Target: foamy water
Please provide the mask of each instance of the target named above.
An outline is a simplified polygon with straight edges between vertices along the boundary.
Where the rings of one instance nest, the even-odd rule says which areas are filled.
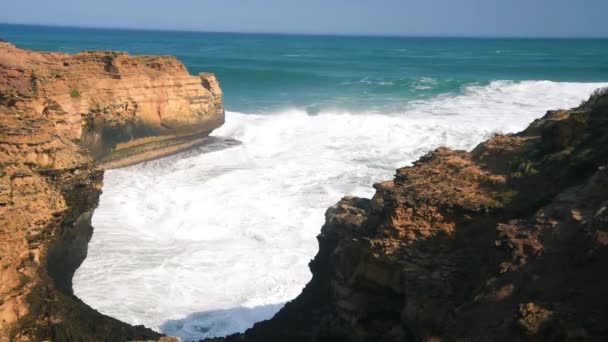
[[[135,166],[106,172],[100,205],[93,217],[95,232],[89,247],[89,255],[74,277],[75,294],[101,312],[133,324],[142,324],[168,334],[191,340],[243,331],[255,322],[272,317],[284,303],[296,297],[311,277],[307,264],[317,252],[316,237],[324,221],[324,211],[346,194],[372,196],[372,183],[392,178],[395,168],[407,165],[430,150],[443,145],[459,149],[470,149],[496,132],[517,132],[548,110],[576,106],[595,89],[606,84],[531,81],[519,82],[498,81],[486,86],[469,86],[462,94],[441,96],[412,103],[400,113],[366,114],[327,112],[312,116],[298,110],[255,115],[228,112],[225,126],[215,132],[214,136],[235,138],[243,143],[219,150],[226,142],[220,139],[213,146]]]

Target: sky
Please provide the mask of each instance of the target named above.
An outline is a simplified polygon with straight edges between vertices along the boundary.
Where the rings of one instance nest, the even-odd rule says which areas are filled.
[[[608,12],[608,0],[96,0],[3,0],[0,13],[0,23],[9,23],[97,27],[182,30],[195,31],[333,34],[430,36],[553,37],[608,37],[608,25],[605,25]]]

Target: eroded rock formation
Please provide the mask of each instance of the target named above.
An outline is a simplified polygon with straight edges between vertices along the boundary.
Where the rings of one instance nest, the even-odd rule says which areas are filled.
[[[203,141],[212,130],[222,125],[224,121],[224,112],[221,100],[221,91],[215,76],[209,73],[191,76],[181,62],[172,57],[158,56],[132,56],[126,53],[116,52],[85,51],[77,54],[43,53],[20,49],[9,43],[0,43],[0,102],[7,106],[19,108],[26,107],[50,121],[58,133],[65,138],[78,139],[90,152],[96,162],[105,167],[115,167],[139,162],[183,149]]]
[[[411,167],[399,169],[393,180],[374,185],[377,191],[372,199],[346,197],[326,212],[327,221],[318,238],[320,251],[310,265],[314,277],[301,294],[270,321],[261,322],[245,333],[226,338],[230,341],[462,341],[608,340],[608,277],[604,273],[608,263],[608,94],[600,92],[578,108],[566,111],[552,111],[519,134],[496,136],[469,153],[442,148],[426,155]],[[209,131],[224,121],[219,88],[212,75],[189,76],[183,66],[172,58],[134,56],[108,52],[85,52],[75,55],[29,52],[0,41],[0,341],[98,341],[159,340],[161,335],[143,327],[134,327],[96,312],[71,294],[71,277],[86,255],[87,245],[93,231],[89,220],[99,198],[103,171],[94,165],[123,165],[174,151],[204,139]]]
[[[375,185],[376,193],[372,199],[346,197],[326,212],[326,222],[318,238],[320,251],[310,265],[314,277],[300,296],[288,304],[271,320],[259,323],[245,333],[218,340],[237,341],[601,341],[608,340],[608,153],[608,91],[595,93],[586,103],[572,110],[551,111],[519,134],[497,135],[469,153],[440,148],[423,157],[412,166],[397,170],[395,178]]]
[[[211,130],[222,124],[224,114],[221,102],[221,91],[213,75],[190,76],[182,64],[170,57],[134,56],[110,52],[85,52],[74,55],[26,51],[0,41],[0,341],[87,341],[168,340],[157,333],[142,326],[134,327],[96,312],[72,294],[72,276],[86,256],[88,243],[92,235],[91,217],[101,192],[103,171],[98,165],[111,166],[122,165],[176,151],[204,139]]]

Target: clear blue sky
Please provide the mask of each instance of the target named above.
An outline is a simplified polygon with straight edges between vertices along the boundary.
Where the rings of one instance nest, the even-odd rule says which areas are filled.
[[[191,30],[202,31],[312,33],[460,36],[577,37],[608,37],[608,0],[3,0],[0,12],[0,22],[9,23],[44,24],[72,26]]]

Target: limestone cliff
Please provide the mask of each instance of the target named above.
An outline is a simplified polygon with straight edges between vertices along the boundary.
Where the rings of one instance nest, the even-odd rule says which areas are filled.
[[[103,171],[99,166],[119,166],[172,152],[203,140],[211,130],[223,123],[223,113],[220,89],[213,75],[190,76],[182,64],[170,57],[137,56],[110,52],[85,52],[74,55],[26,51],[0,41],[0,341],[113,341],[165,339],[155,332],[140,326],[134,327],[96,312],[72,294],[72,276],[86,256],[88,243],[92,235],[91,217],[101,192]]]
[[[602,341],[608,340],[608,153],[608,91],[599,91],[577,109],[551,111],[520,134],[497,135],[469,153],[441,148],[423,157],[412,166],[399,169],[394,179],[374,185],[377,193],[370,199],[346,197],[326,212],[326,222],[318,238],[320,251],[310,265],[314,277],[300,296],[288,304],[271,320],[259,323],[245,333],[218,340],[237,341]]]
[[[192,77],[181,63],[172,57],[146,56],[132,56],[126,53],[114,52],[85,51],[77,54],[45,53],[23,50],[9,43],[0,43],[0,102],[9,107],[28,108],[51,122],[58,134],[66,138],[79,140],[80,144],[88,149],[96,162],[105,167],[115,167],[139,162],[189,147],[204,140],[212,130],[222,125],[224,121],[224,112],[221,100],[221,90],[214,75],[206,72]]]

